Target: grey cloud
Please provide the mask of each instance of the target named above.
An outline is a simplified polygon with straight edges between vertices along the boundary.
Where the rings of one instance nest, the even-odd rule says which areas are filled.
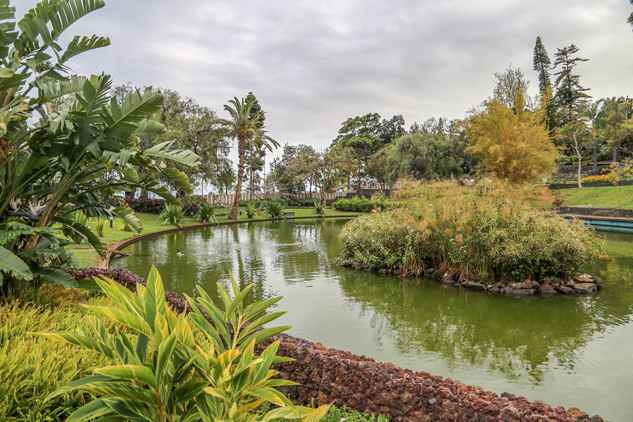
[[[492,0],[392,1],[297,1],[109,0],[105,8],[83,19],[72,29],[72,33],[108,35],[112,40],[112,46],[80,57],[71,64],[77,73],[111,73],[117,83],[164,86],[191,97],[223,114],[222,107],[230,99],[253,91],[267,113],[267,125],[271,136],[283,143],[308,143],[324,149],[335,136],[341,123],[349,117],[376,111],[387,118],[402,113],[408,124],[434,117],[462,118],[468,109],[492,94],[494,72],[505,70],[510,63],[521,68],[532,81],[533,94],[537,88],[536,75],[532,70],[532,53],[536,36],[541,35],[552,59],[557,48],[574,43],[580,47],[580,56],[592,59],[578,67],[583,82],[595,97],[633,94],[633,79],[630,75],[633,34],[626,20],[631,11],[630,3],[620,0],[538,0],[527,2]],[[21,13],[35,1],[21,0],[18,5]]]

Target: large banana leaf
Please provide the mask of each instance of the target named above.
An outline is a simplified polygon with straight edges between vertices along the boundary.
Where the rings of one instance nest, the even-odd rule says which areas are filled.
[[[0,269],[16,278],[28,281],[33,279],[33,275],[28,266],[28,265],[10,251],[1,246],[0,247]]]
[[[139,123],[148,116],[159,110],[163,101],[163,97],[160,93],[155,93],[148,87],[142,95],[137,91],[125,97],[120,108],[114,96],[110,102],[110,108],[104,114],[108,127],[105,133],[106,136],[121,140],[125,140],[137,131]]]
[[[140,232],[142,228],[142,224],[140,220],[136,217],[133,210],[127,206],[123,205],[116,208],[112,211],[116,216],[122,219],[125,223],[129,225],[138,232]]]
[[[20,37],[22,40],[21,46],[24,48],[19,52],[23,55],[26,56],[33,52],[35,46],[40,53],[52,46],[59,48],[55,43],[64,31],[82,17],[93,11],[105,6],[104,0],[44,0],[36,5],[36,7],[30,10],[18,23],[19,28],[23,31]],[[43,43],[27,43],[27,38],[33,41],[39,37],[41,37]],[[52,30],[47,26],[48,22],[52,25]]]
[[[53,268],[49,266],[45,267],[40,266],[36,267],[31,267],[31,271],[34,277],[40,277],[41,281],[45,284],[57,284],[62,285],[68,288],[77,288],[79,287],[74,278],[64,271],[58,268]]]
[[[85,239],[87,243],[90,243],[101,256],[105,256],[103,245],[98,237],[87,227],[69,218],[64,217],[57,215],[50,220],[53,222],[59,223],[68,228],[69,228],[78,233]]]
[[[68,81],[50,81],[38,78],[33,83],[38,89],[41,97],[45,100],[51,101],[66,95],[83,91],[84,82],[88,81],[86,77],[75,75],[71,75]]]
[[[154,158],[161,159],[167,159],[178,163],[184,165],[192,167],[197,167],[198,163],[197,162],[199,156],[188,150],[170,150],[175,141],[168,141],[166,142],[160,143],[150,148],[143,151],[143,155]]]
[[[61,62],[65,62],[71,58],[75,56],[84,52],[103,47],[110,45],[110,40],[106,37],[101,37],[94,35],[91,37],[83,37],[75,36],[74,38],[67,47],[64,53],[61,58]]]

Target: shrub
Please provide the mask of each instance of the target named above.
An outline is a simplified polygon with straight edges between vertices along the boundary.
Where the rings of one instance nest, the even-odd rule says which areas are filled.
[[[128,327],[132,334],[127,335],[118,330],[112,334],[97,316],[86,316],[86,324],[78,327],[80,335],[67,333],[35,333],[40,336],[67,342],[79,347],[93,350],[112,365],[93,370],[95,374],[68,384],[50,395],[49,400],[77,390],[100,396],[71,415],[70,420],[81,421],[97,417],[110,420],[133,420],[167,421],[230,420],[236,422],[252,422],[255,418],[252,412],[265,403],[272,403],[282,407],[269,412],[260,421],[302,418],[307,422],[317,422],[328,412],[328,405],[313,409],[293,405],[275,386],[299,385],[283,379],[270,380],[279,372],[269,369],[273,363],[287,362],[291,359],[276,356],[279,341],[272,342],[259,356],[255,355],[255,345],[291,327],[285,326],[257,329],[281,316],[285,312],[266,313],[267,309],[282,298],[261,301],[245,306],[243,300],[254,284],[240,290],[232,276],[233,301],[221,284],[217,283],[224,307],[219,309],[204,289],[198,288],[198,299],[186,298],[193,312],[177,315],[167,305],[162,283],[156,267],[152,267],[145,288],[138,285],[136,295],[109,278],[96,281],[115,306],[105,307],[85,306],[89,312]]]
[[[142,199],[126,198],[126,202],[130,208],[136,212],[144,213],[159,214],[163,211],[168,203],[162,199],[154,199],[144,198]],[[182,208],[186,215],[198,214],[200,206],[207,202],[201,197],[191,196],[189,197],[180,198]]]
[[[254,202],[247,204],[246,209],[247,218],[252,219],[255,217],[256,211],[256,207]]]
[[[163,225],[169,224],[180,227],[186,222],[185,214],[182,207],[174,205],[167,205],[163,211],[158,217],[163,220]]]
[[[205,201],[200,206],[196,218],[198,221],[203,222],[217,221],[215,217],[216,207]]]
[[[96,220],[90,227],[99,237],[103,237],[104,235],[105,220]]]
[[[607,181],[615,185],[617,185],[622,178],[633,177],[633,160],[627,159],[617,163],[613,163],[608,167],[611,169],[607,176]]]
[[[284,216],[283,206],[281,202],[276,200],[269,200],[266,205],[267,217],[273,219],[283,218]]]
[[[324,209],[323,205],[316,201],[314,201],[314,207],[315,213],[319,215],[323,215],[324,213]]]
[[[55,421],[65,421],[70,414],[90,400],[90,396],[72,392],[45,402],[46,397],[64,384],[90,374],[93,368],[105,365],[107,361],[89,350],[80,350],[67,344],[53,343],[44,339],[27,335],[27,331],[72,331],[79,323],[84,313],[77,303],[82,302],[92,305],[107,305],[111,302],[102,296],[95,297],[84,290],[72,290],[46,286],[38,291],[34,302],[27,303],[18,301],[3,303],[0,307],[0,392],[0,420],[8,422]]]
[[[560,217],[551,215],[546,211],[551,205],[552,199],[548,189],[534,186],[515,186],[500,182],[485,184],[480,183],[472,187],[459,186],[454,180],[428,184],[408,183],[394,195],[398,207],[384,212],[361,217],[347,224],[340,235],[344,245],[340,258],[346,261],[370,262],[387,269],[404,268],[418,273],[426,267],[443,268],[465,278],[475,278],[483,282],[492,279],[504,281],[522,281],[526,278],[537,280],[546,277],[564,277],[574,274],[598,249],[598,242],[593,233],[580,222],[569,222]]]
[[[372,199],[360,198],[356,196],[351,199],[339,199],[331,206],[338,211],[367,213],[372,212],[376,207],[380,210],[388,208],[390,205],[390,201],[384,198],[378,198]]]

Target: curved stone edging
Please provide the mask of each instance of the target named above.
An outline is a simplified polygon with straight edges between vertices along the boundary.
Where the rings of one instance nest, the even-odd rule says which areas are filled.
[[[279,355],[294,358],[293,362],[278,364],[279,377],[300,383],[300,386],[286,387],[285,391],[289,397],[298,402],[309,404],[314,400],[319,404],[333,403],[339,406],[346,406],[361,412],[389,415],[390,419],[399,422],[451,421],[523,422],[605,422],[598,414],[592,417],[576,408],[553,407],[539,400],[530,401],[523,397],[503,392],[501,396],[477,386],[470,386],[451,379],[401,368],[391,363],[380,363],[371,358],[355,355],[349,352],[330,348],[285,334],[280,334],[257,346],[263,347],[275,340],[280,340]],[[135,293],[137,284],[145,285],[145,280],[127,270],[92,269],[68,271],[77,280],[89,277],[110,277]],[[174,292],[165,292],[166,300],[179,312],[189,310],[186,300]]]
[[[501,294],[517,296],[526,296],[538,294],[545,295],[553,295],[558,293],[568,295],[588,294],[605,289],[600,277],[579,273],[570,280],[562,280],[558,278],[545,278],[539,282],[527,279],[522,283],[511,283],[505,284],[500,282],[484,284],[469,280],[456,280],[450,271],[442,271],[431,268],[418,272],[408,272],[404,269],[388,270],[381,270],[369,262],[361,263],[357,262],[339,261],[341,266],[352,267],[356,270],[377,271],[403,277],[411,276],[433,278],[446,285],[465,288],[470,290],[495,294]]]
[[[358,217],[358,215],[340,216],[319,216],[297,217],[293,217],[282,219],[269,219],[247,220],[228,221],[215,223],[201,223],[167,229],[155,232],[138,235],[113,244],[107,248],[105,258],[100,257],[96,268],[105,269],[109,269],[110,261],[111,256],[119,249],[141,240],[152,237],[175,232],[197,228],[212,227],[217,227],[225,225],[260,222],[281,221],[289,220],[312,219],[350,218]]]

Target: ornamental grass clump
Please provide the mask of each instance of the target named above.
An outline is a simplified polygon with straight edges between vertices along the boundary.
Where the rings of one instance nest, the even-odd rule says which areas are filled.
[[[393,194],[397,206],[387,211],[362,217],[347,224],[340,235],[344,244],[341,259],[348,262],[370,262],[384,269],[402,269],[420,275],[427,267],[447,271],[457,278],[482,281],[522,281],[526,278],[537,280],[547,277],[567,277],[577,272],[587,260],[599,251],[599,241],[591,230],[578,221],[570,222],[549,212],[552,199],[548,189],[531,185],[513,185],[498,181],[486,183],[481,182],[471,187],[462,186],[454,181],[427,183],[405,181],[402,189]]]
[[[181,206],[173,205],[167,205],[158,217],[163,220],[163,225],[170,224],[179,227],[186,223],[187,219],[186,219],[184,210]]]
[[[201,222],[210,222],[212,221],[217,222],[215,215],[216,207],[208,202],[202,202],[196,215],[197,220]]]
[[[283,206],[281,202],[276,200],[269,200],[266,205],[267,217],[271,219],[277,219],[284,218]]]

